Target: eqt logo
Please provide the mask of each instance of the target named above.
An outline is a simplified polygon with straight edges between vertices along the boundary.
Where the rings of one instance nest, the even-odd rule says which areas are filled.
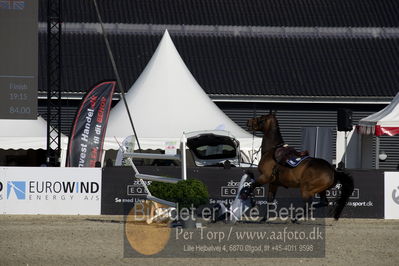
[[[392,198],[395,203],[399,205],[399,192],[397,196],[397,191],[395,188],[392,192]],[[397,187],[398,188],[399,190],[399,187]]]

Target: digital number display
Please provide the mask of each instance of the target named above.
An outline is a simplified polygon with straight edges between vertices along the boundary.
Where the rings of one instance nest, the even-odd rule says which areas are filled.
[[[1,60],[0,69],[0,119],[37,119],[37,102],[38,80],[38,1],[19,0],[17,1],[0,1],[0,56]]]

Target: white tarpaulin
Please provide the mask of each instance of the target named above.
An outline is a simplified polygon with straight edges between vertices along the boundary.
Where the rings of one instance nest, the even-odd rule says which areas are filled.
[[[179,141],[182,136],[183,132],[187,132],[216,129],[229,131],[232,135],[240,141],[241,150],[249,151],[260,146],[261,138],[255,138],[235,123],[217,107],[199,85],[182,60],[169,35],[166,31],[152,58],[140,76],[125,96],[129,107],[140,144],[142,149],[164,149],[166,141]],[[115,136],[121,143],[128,136],[134,134],[123,102],[121,100],[111,111],[108,124],[104,149],[118,149],[119,147],[114,139]]]
[[[43,118],[39,116],[37,120],[20,120],[0,119],[0,149],[6,150],[8,149],[12,149],[16,150],[21,149],[25,150],[30,149],[42,149],[47,150],[47,122]],[[61,159],[63,163],[64,161],[68,142],[68,138],[62,134],[61,137]]]
[[[390,103],[390,104],[383,109],[367,117],[360,120],[359,122],[358,129],[361,134],[372,134],[377,136],[386,135],[393,136],[399,133],[399,92]]]

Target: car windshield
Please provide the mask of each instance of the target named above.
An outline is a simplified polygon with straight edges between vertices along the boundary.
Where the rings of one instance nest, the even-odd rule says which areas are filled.
[[[232,158],[236,157],[236,148],[230,145],[224,144],[220,144],[218,145],[205,145],[197,147],[193,150],[193,151],[198,158],[203,159],[217,159]]]

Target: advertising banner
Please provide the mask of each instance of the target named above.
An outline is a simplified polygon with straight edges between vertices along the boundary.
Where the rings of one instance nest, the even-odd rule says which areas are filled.
[[[97,168],[92,169],[70,168],[24,167],[6,167],[0,169],[0,214],[66,214],[99,215],[101,206],[101,169]]]
[[[384,176],[385,181],[384,185],[385,197],[385,207],[384,211],[385,215],[385,219],[399,219],[399,172],[385,172],[385,178]]]
[[[347,205],[342,213],[341,217],[346,218],[384,218],[384,172],[380,170],[347,170],[352,176],[354,180],[354,190],[348,201]],[[332,188],[327,191],[327,197],[330,203],[330,208],[334,207],[337,198],[340,194],[340,184]]]
[[[383,171],[373,170],[350,170],[349,173],[353,176],[355,188],[341,216],[349,218],[384,218],[384,175]],[[110,167],[103,170],[102,214],[126,214],[123,206],[130,203],[134,206],[134,203],[145,197],[145,193],[139,181],[135,179],[133,170],[129,167]],[[227,205],[232,203],[237,192],[239,182],[246,169],[240,168],[225,169],[216,167],[212,168],[196,167],[187,169],[187,174],[189,178],[195,178],[200,180],[207,186],[209,195],[209,205],[220,203]],[[279,187],[276,195],[276,199],[280,207],[293,201],[294,204],[303,204],[300,194],[299,188],[289,188]],[[180,177],[180,167],[138,167],[141,173],[171,177]],[[261,213],[266,211],[268,185],[256,188],[254,195],[255,202],[258,206]],[[326,214],[334,207],[336,199],[340,192],[339,185],[327,191],[330,206],[325,211]],[[256,169],[252,169],[256,177],[258,173]],[[319,201],[318,194],[313,201]],[[147,180],[148,184],[152,183]]]
[[[94,87],[83,99],[81,105],[75,118],[70,138],[68,149],[67,162],[66,166],[71,167],[95,167],[97,162],[101,162],[103,143],[106,131],[109,113],[112,101],[112,96],[114,92],[116,82],[112,81],[101,83]]]
[[[103,167],[102,182],[102,197],[101,214],[119,215],[126,214],[129,210],[124,207],[127,205],[135,206],[133,204],[144,198],[146,194],[138,179],[135,179],[133,169],[130,167]],[[144,181],[150,186],[151,181]],[[144,171],[142,173],[150,173]]]
[[[354,180],[354,190],[341,216],[345,218],[384,218],[384,184],[383,171],[373,170],[348,170]],[[245,171],[237,168],[229,170],[219,169],[208,169],[197,171],[188,176],[202,180],[207,186],[211,197],[210,204],[221,202],[229,204],[233,201],[238,185],[239,180]],[[279,205],[286,204],[290,201],[294,204],[303,204],[299,188],[291,188],[279,187],[276,196],[276,200]],[[266,209],[268,185],[257,187],[255,194],[255,201],[259,208],[262,214]],[[327,197],[329,201],[329,207],[324,210],[320,215],[329,214],[331,210],[334,206],[338,196],[340,196],[340,184],[327,191]],[[317,194],[313,199],[316,203],[320,200]],[[259,175],[256,169],[253,169],[255,176]]]

